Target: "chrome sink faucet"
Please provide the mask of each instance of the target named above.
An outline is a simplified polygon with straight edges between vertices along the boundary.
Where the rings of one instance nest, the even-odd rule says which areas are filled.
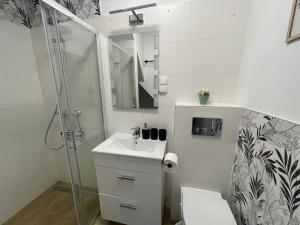
[[[130,129],[132,132],[132,134],[136,142],[137,142],[138,138],[139,140],[140,134],[140,127],[136,126],[138,127],[135,127]]]

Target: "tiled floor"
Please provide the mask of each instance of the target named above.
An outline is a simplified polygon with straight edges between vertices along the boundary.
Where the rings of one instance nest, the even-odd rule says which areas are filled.
[[[67,191],[61,191],[67,186],[63,183],[59,183],[62,189],[57,189],[51,188],[34,200],[14,216],[2,225],[77,225],[75,210],[73,204],[73,200],[72,193]],[[95,216],[99,208],[97,194],[96,196],[89,193],[84,195],[87,203],[86,206],[89,210],[88,211],[90,217]]]
[[[76,217],[74,208],[73,203],[72,193],[51,188],[29,204],[22,210],[10,219],[2,225],[77,225]],[[86,199],[88,199],[87,203],[88,211],[91,214],[87,216],[95,215],[95,209],[97,209],[98,199],[92,196],[91,197],[87,196]],[[99,216],[95,224],[96,225],[120,225],[120,224],[103,220]],[[165,217],[164,225],[175,225],[169,221],[169,217],[168,212]]]

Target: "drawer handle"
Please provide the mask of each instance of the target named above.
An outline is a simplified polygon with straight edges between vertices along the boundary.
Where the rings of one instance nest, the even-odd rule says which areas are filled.
[[[136,178],[132,176],[118,175],[120,176],[117,176],[118,179],[129,180],[134,181]]]
[[[136,210],[137,208],[137,206],[132,204],[122,203],[120,203],[120,207],[131,209]]]

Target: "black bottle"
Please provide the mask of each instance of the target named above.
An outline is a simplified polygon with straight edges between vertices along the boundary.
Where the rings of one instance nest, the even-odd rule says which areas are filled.
[[[150,133],[152,133],[150,135],[152,140],[157,140],[158,138],[158,129],[156,128],[152,128]]]
[[[150,137],[150,130],[147,126],[147,122],[146,124],[145,122],[144,127],[142,130],[142,138],[145,139],[149,139]]]
[[[161,141],[165,141],[166,139],[167,133],[166,129],[159,129],[159,140]]]

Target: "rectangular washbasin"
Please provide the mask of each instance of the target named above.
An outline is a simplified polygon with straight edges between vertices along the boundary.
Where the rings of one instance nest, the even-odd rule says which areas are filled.
[[[165,154],[166,146],[167,141],[153,140],[149,139],[145,140],[140,138],[137,141],[132,135],[124,133],[116,133],[103,142],[92,151],[95,153],[100,153],[120,155],[138,157],[162,160]]]
[[[140,153],[141,151],[148,152],[152,152],[155,150],[157,143],[157,141],[151,140],[146,140],[140,139],[136,140],[133,138],[119,138],[115,140],[109,145],[108,144],[108,148],[118,148],[121,150],[139,151]]]

